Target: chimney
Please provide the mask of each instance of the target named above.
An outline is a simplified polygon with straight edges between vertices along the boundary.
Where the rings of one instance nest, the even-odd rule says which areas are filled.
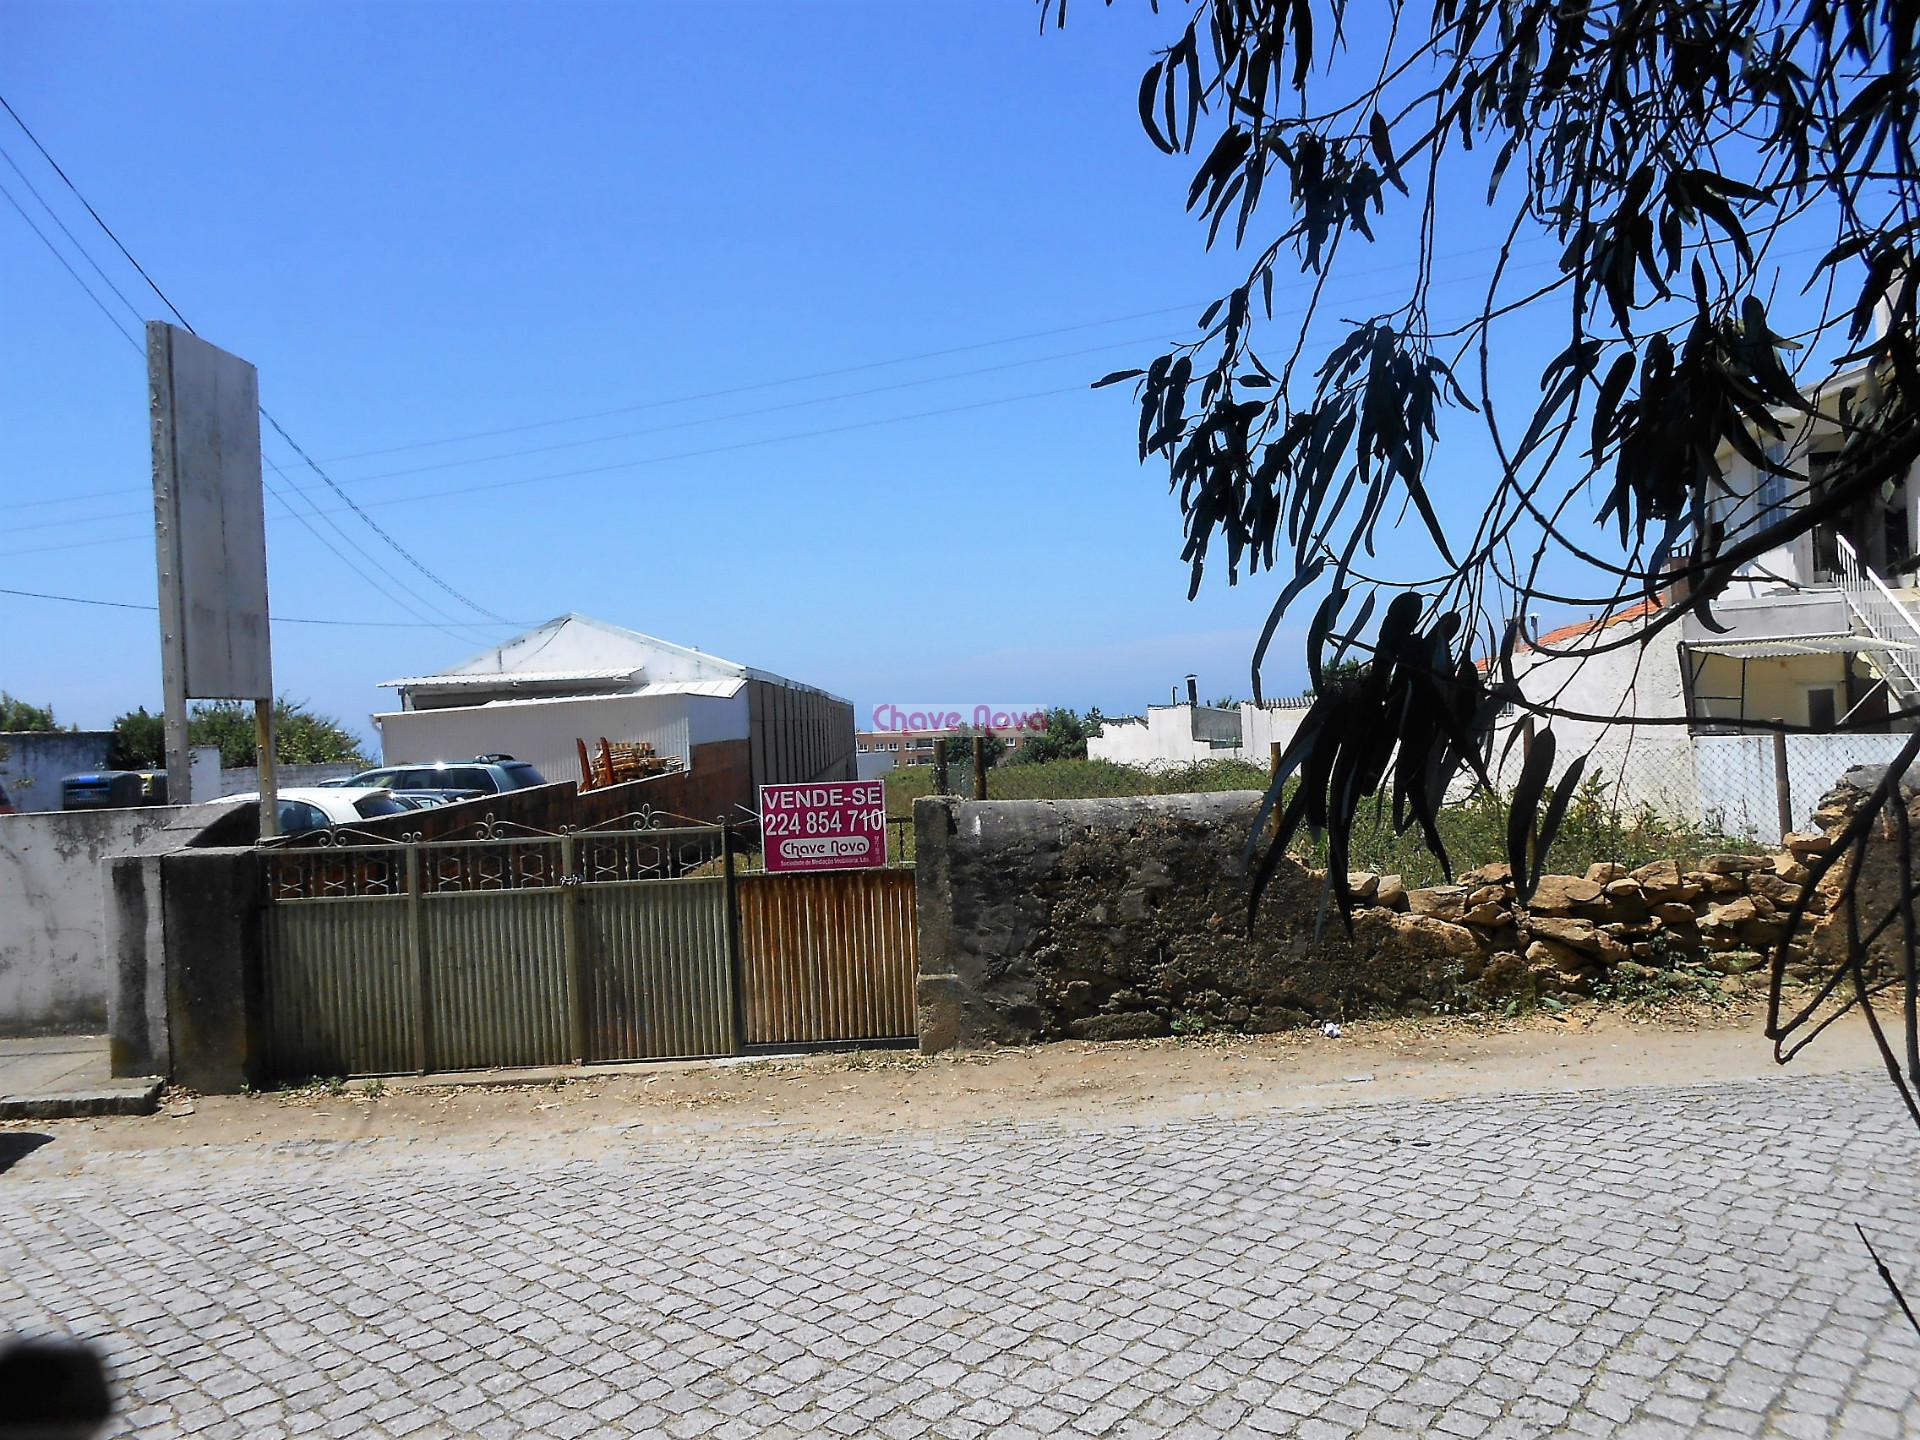
[[[1188,706],[1198,708],[1197,676],[1191,673],[1184,676],[1187,694]]]

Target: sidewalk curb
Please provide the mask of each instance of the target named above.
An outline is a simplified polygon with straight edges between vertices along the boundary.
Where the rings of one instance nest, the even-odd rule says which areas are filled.
[[[79,1118],[83,1117],[145,1115],[155,1112],[163,1082],[157,1078],[109,1082],[103,1086],[42,1094],[16,1094],[0,1096],[0,1120]]]

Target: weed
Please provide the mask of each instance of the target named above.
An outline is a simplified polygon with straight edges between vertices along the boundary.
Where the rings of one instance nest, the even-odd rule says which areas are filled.
[[[1580,874],[1591,864],[1606,861],[1633,867],[1655,860],[1673,860],[1685,865],[1708,853],[1757,851],[1756,845],[1619,800],[1603,777],[1591,775],[1573,796],[1549,856],[1550,865],[1556,872]],[[1242,761],[1209,761],[1150,770],[1095,760],[1068,760],[993,768],[988,777],[988,794],[993,799],[1059,799],[1264,789],[1268,780],[1262,768]],[[1447,876],[1415,828],[1396,831],[1389,806],[1368,804],[1354,817],[1349,862],[1351,869],[1400,874],[1410,887],[1441,883]],[[1439,810],[1438,829],[1455,871],[1506,859],[1507,800],[1484,791]],[[910,817],[914,799],[932,793],[931,767],[904,767],[886,775],[884,783],[889,816]],[[1328,845],[1324,836],[1316,843],[1304,839],[1294,847],[1294,858],[1307,865],[1325,866]]]

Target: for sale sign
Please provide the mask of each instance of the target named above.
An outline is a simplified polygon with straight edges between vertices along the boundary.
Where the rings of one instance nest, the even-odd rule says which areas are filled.
[[[887,858],[887,833],[883,783],[876,780],[761,785],[760,809],[765,869],[770,872],[792,872],[885,866]]]

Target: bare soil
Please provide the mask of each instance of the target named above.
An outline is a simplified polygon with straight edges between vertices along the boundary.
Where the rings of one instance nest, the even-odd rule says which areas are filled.
[[[1454,1017],[1350,1024],[1337,1039],[1316,1032],[1099,1043],[1074,1042],[927,1057],[901,1050],[568,1070],[559,1079],[517,1084],[513,1072],[464,1077],[459,1085],[403,1078],[217,1098],[170,1091],[159,1113],[145,1117],[32,1123],[57,1134],[63,1158],[74,1165],[158,1150],[264,1148],[299,1142],[399,1141],[380,1150],[522,1146],[587,1153],[611,1138],[701,1140],[731,1134],[832,1133],[1044,1120],[1130,1119],[1344,1106],[1393,1100],[1697,1083],[1761,1076],[1778,1070],[1757,1003],[1646,1009],[1590,1004],[1513,1019]],[[1834,1026],[1787,1073],[1818,1074],[1878,1065],[1865,1025],[1853,1019]]]

